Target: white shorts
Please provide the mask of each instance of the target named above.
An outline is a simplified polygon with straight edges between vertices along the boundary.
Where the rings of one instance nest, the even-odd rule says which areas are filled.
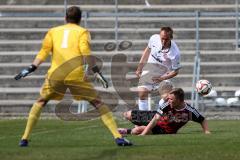
[[[171,87],[172,89],[173,85],[172,82],[169,80],[165,80],[159,83],[147,83],[139,85],[138,88],[145,88],[149,91],[162,90],[166,89],[164,88],[168,88]]]

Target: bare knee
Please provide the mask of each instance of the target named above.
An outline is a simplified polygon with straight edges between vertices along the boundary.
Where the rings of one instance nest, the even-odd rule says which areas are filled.
[[[49,101],[44,99],[44,98],[40,98],[35,102],[37,103],[41,106],[44,107],[47,103]]]
[[[139,92],[138,93],[140,101],[141,100],[146,100],[148,96],[149,91],[145,88],[139,88]]]
[[[132,129],[131,134],[136,135],[138,135],[142,133],[145,127],[146,126],[138,126],[140,127],[136,127]]]
[[[95,99],[88,102],[93,105],[96,109],[99,109],[103,104],[103,103],[99,97],[98,97]]]

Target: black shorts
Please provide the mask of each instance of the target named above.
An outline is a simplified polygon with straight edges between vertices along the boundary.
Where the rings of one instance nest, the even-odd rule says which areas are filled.
[[[132,110],[131,115],[131,122],[136,125],[142,126],[142,125],[146,126],[152,119],[156,113],[159,113],[156,111],[144,111],[136,110]]]
[[[156,111],[144,111],[136,110],[132,110],[131,115],[131,122],[136,125],[140,126],[144,126],[148,125],[148,124],[152,119],[156,113],[159,113]],[[152,129],[152,133],[155,134],[166,134],[166,133],[160,126],[156,126]]]
[[[156,127],[152,128],[152,134],[166,134],[165,130],[163,129],[159,126],[154,126]]]

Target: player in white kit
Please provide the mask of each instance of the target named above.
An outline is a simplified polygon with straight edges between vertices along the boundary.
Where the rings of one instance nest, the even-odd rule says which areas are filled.
[[[138,102],[139,110],[148,110],[148,95],[151,91],[159,89],[161,92],[161,87],[165,85],[172,85],[170,79],[174,77],[179,73],[179,69],[181,68],[180,63],[180,52],[178,47],[176,43],[172,40],[173,36],[173,31],[171,27],[162,27],[159,34],[153,34],[149,40],[148,45],[145,49],[143,53],[137,69],[135,74],[140,78],[139,83],[138,89],[139,95],[139,100]]]

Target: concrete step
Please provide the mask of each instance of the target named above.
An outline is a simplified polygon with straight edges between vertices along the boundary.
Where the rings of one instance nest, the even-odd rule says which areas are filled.
[[[0,100],[0,108],[1,114],[10,114],[17,113],[17,115],[21,115],[24,114],[24,116],[27,116],[27,112],[28,114],[33,104],[34,102],[35,104],[35,100],[28,100],[24,99],[26,100]],[[55,111],[55,107],[57,103],[56,101],[50,101],[43,109],[42,113],[54,113]]]
[[[212,74],[217,73],[215,74],[222,73],[239,73],[239,69],[240,65],[239,62],[211,62],[202,62],[201,65],[201,74]],[[115,73],[119,74],[119,71],[124,71],[135,72],[136,68],[137,68],[138,62],[115,62],[114,60],[114,63],[106,62],[103,65],[102,73],[106,74]],[[3,75],[13,75],[13,76],[20,72],[22,69],[31,64],[32,63],[1,63],[0,66],[0,74]],[[182,68],[180,72],[183,74],[189,74],[193,73],[193,62],[181,62]],[[34,75],[43,75],[47,73],[47,69],[49,68],[50,64],[51,63],[43,63],[34,73]]]
[[[0,88],[0,95],[1,95],[0,99],[3,100],[9,100],[13,99],[19,100],[24,99],[29,100],[33,100],[39,97],[39,94],[40,88],[35,88],[26,87],[22,88]],[[95,88],[99,93],[100,91],[101,96],[106,96],[103,94],[108,94],[116,95],[115,90],[113,87],[107,89],[107,90],[101,87],[95,87]],[[126,90],[122,90],[120,91],[124,91]],[[109,98],[111,98],[110,96]]]
[[[34,100],[39,97],[40,89],[42,88],[38,87],[36,88],[30,87],[22,87],[18,88],[0,88],[0,93],[1,97],[0,99],[3,100],[11,100],[9,99],[15,100],[13,99],[19,100],[23,99],[28,100]],[[110,100],[108,101],[106,98],[106,102],[110,104],[114,102],[112,101],[116,95],[115,89],[112,87],[105,89],[101,87],[95,87],[96,91],[101,95],[101,97],[105,99],[107,96]],[[72,100],[72,97],[69,92],[66,93],[67,98],[71,98]],[[121,89],[118,91],[123,92],[127,91],[125,90],[127,89]],[[132,91],[135,92],[137,91]],[[112,97],[112,100],[111,99]]]
[[[0,36],[0,40],[39,40],[43,39],[48,30],[49,29],[38,29],[34,28],[32,29],[26,28],[28,29],[0,29],[1,34]],[[134,29],[136,28],[123,28],[125,29],[120,28],[118,31],[118,38],[121,39],[149,39],[151,35],[160,33],[159,32],[159,28],[154,29],[144,28]],[[235,28],[203,28],[205,29],[200,29],[199,36],[200,34],[200,39],[233,39],[235,38],[235,34],[236,30]],[[115,37],[115,29],[109,29],[103,28],[105,29],[90,29],[91,37],[93,40],[110,39],[114,39]],[[194,28],[177,28],[174,32],[174,38],[177,39],[181,40],[186,39],[194,39],[196,36],[196,29]]]
[[[163,5],[170,4],[211,4],[234,4],[235,2],[235,0],[189,0],[174,1],[168,0],[148,0],[149,3],[153,5],[159,4]],[[3,5],[5,4],[10,5],[30,5],[34,4],[35,5],[52,4],[57,5],[55,4],[62,5],[64,4],[64,1],[54,0],[48,1],[50,0],[1,0],[0,4]],[[104,4],[106,5],[111,4],[113,5],[114,4],[114,0],[97,0],[99,1],[93,0],[68,0],[68,4],[74,5],[93,4]],[[121,4],[125,4],[132,5],[139,4],[144,5],[146,1],[142,0],[136,0],[132,1],[126,0],[118,0],[118,3]]]
[[[35,100],[0,100],[0,117],[2,118],[6,116],[10,117],[15,115],[19,117],[20,116],[22,116],[27,117],[30,110],[32,106],[35,102]],[[57,118],[56,115],[57,116],[55,112],[57,112],[55,107],[59,107],[59,101],[49,101],[45,107],[43,109],[41,113],[41,118],[46,117],[55,116],[55,118]],[[80,116],[80,113],[77,111],[80,110],[79,105],[80,101],[73,101],[70,108],[71,113],[75,114],[79,114],[77,115]],[[117,107],[122,107],[124,106],[119,106],[118,103],[113,103],[115,104],[108,104],[109,107],[111,107],[110,109],[114,110],[114,112]],[[88,107],[93,109],[93,105],[92,107],[88,102]],[[97,117],[92,117],[95,118]],[[98,116],[97,114],[96,116]]]
[[[236,61],[235,62],[240,60],[240,56],[239,51],[235,50],[236,51],[229,51],[225,50],[221,51],[215,50],[217,51],[210,51],[212,50],[207,51],[201,50],[200,53],[201,62],[232,62]],[[195,55],[195,51],[190,51],[181,50],[181,62],[194,62]],[[129,63],[130,62],[136,62],[140,61],[141,56],[143,51],[137,51],[139,52],[132,51],[134,52],[128,51],[127,52],[123,54],[126,54],[128,58]],[[99,55],[105,62],[107,61],[111,61],[111,60],[108,53],[105,53],[108,54],[108,55]]]
[[[171,26],[174,30],[178,28],[195,28],[196,21],[194,17],[161,17],[159,20],[159,17],[119,17],[118,20],[119,20],[118,24],[119,28],[156,28],[160,29],[163,26]],[[50,28],[58,25],[62,25],[64,22],[64,18],[62,17],[5,17],[1,17],[1,21],[4,23],[0,23],[0,28]],[[235,23],[236,17],[199,17],[199,24],[200,28],[235,28]],[[87,19],[87,28],[91,28],[95,29],[102,28],[115,28],[115,17],[91,17]],[[84,19],[83,17],[81,25],[84,26]]]
[[[0,50],[3,51],[36,51],[40,50],[41,45],[42,41],[40,40],[23,40],[25,41],[19,40],[10,40],[4,41],[6,40],[1,40],[0,43]],[[235,48],[235,39],[223,39],[225,40],[217,39],[208,39],[206,40],[200,40],[200,50],[234,50]],[[196,41],[195,39],[187,39],[185,40],[176,40],[181,51],[182,50],[194,50]],[[92,50],[95,51],[104,51],[104,45],[109,42],[114,42],[114,40],[104,39],[100,40],[92,40]],[[127,50],[143,50],[147,45],[147,39],[142,40],[126,39],[133,43],[133,46],[129,49]],[[120,38],[119,42],[123,41]]]
[[[132,4],[134,5],[125,4],[127,5],[118,5],[118,11],[121,12],[155,12],[159,11],[166,12],[193,12],[197,10],[200,11],[213,11],[230,12],[234,12],[235,10],[235,3],[231,4],[191,4],[187,3],[189,4],[173,4],[167,5],[157,4],[153,5],[150,7],[146,7],[146,5]],[[26,13],[27,10],[28,12],[29,13],[40,13],[44,11],[44,13],[56,13],[63,14],[64,12],[64,5],[2,5],[0,6],[1,12],[11,12]],[[81,8],[83,11],[100,12],[114,12],[115,10],[115,5],[108,5],[104,4],[94,5],[80,5],[78,4]]]
[[[19,87],[41,87],[44,81],[45,77],[46,76],[40,75],[32,75],[23,79],[18,81],[14,80],[12,75],[1,75],[0,78],[0,86],[6,88],[4,87],[9,88],[14,87],[12,88]],[[212,84],[214,86],[236,86],[240,87],[239,80],[240,82],[240,74],[238,73],[230,74],[232,73],[221,73],[217,74],[202,74],[200,75],[200,79],[205,79],[209,80]],[[172,82],[179,85],[184,86],[191,86],[192,84],[193,74],[184,74],[180,73],[179,75],[172,79]],[[114,85],[120,84],[119,85],[115,87],[123,87],[123,84],[122,77],[126,77],[123,75],[104,75],[104,76],[108,81],[110,86],[113,86],[111,77],[115,80]],[[136,86],[138,83],[138,79],[127,80],[130,82],[128,86]],[[96,82],[95,81],[94,85],[99,87],[102,85]],[[132,75],[133,79],[134,75]]]
[[[40,88],[0,88],[0,100],[34,100],[39,97],[39,92]],[[122,99],[122,100],[126,101],[130,100],[135,102],[138,96],[137,95],[137,90],[129,90],[129,88],[127,88],[119,89],[117,93],[116,90],[114,88],[110,87],[104,92],[100,91],[101,92],[101,96],[106,96],[112,95],[110,96],[117,98],[118,100]],[[236,90],[240,88],[235,86],[230,86],[226,87],[223,86],[219,87],[214,87],[214,88],[219,94],[220,95],[223,93],[227,93],[233,95]],[[191,91],[192,91],[192,87],[183,87],[181,86],[184,90],[186,94],[186,99],[190,99]],[[158,93],[157,92],[153,92],[152,95],[153,97],[158,95]],[[178,86],[176,85],[176,87],[180,87]],[[118,97],[117,95],[118,93]]]
[[[2,119],[2,116],[10,115],[14,114],[28,116],[28,114],[32,106],[35,102],[37,100],[28,100],[24,99],[26,100],[0,100],[0,116]],[[59,101],[50,100],[47,104],[43,109],[42,111],[43,115],[45,113],[51,113],[56,116],[55,112],[56,112],[55,108],[58,104],[59,106]],[[80,109],[78,109],[80,101],[78,101],[74,100],[69,109],[74,114],[81,114],[77,111]],[[117,107],[118,103],[115,102],[113,103],[109,101],[110,102],[106,102],[109,107],[111,107],[111,109],[115,109]],[[86,107],[93,108],[93,106],[92,106],[88,103],[88,106]],[[64,99],[72,100],[72,98],[68,97],[70,98],[66,98]],[[41,117],[42,119],[42,116]]]
[[[202,62],[233,62],[240,61],[240,56],[239,51],[233,50],[224,50],[218,51],[220,50],[211,51],[205,50],[201,50],[200,53],[200,57]],[[23,52],[16,51],[10,52],[6,51],[4,52],[0,52],[0,62],[3,63],[31,63],[35,57],[37,53],[37,50],[36,52],[30,51],[21,51]],[[104,51],[94,52],[92,54],[99,58],[104,62],[111,62],[112,60],[112,56],[116,54],[124,54],[126,55],[129,62],[139,62],[140,59],[142,55],[143,50],[139,50],[137,51],[123,51],[117,52],[113,51],[109,52]],[[195,50],[181,50],[181,61],[184,62],[193,62],[195,57]],[[49,59],[45,62],[50,62],[50,58],[47,58]]]
[[[210,81],[214,89],[216,88],[214,87],[222,87],[235,86],[236,88],[240,88],[239,79],[240,81],[240,74],[236,73],[237,74],[222,73],[216,74],[212,73],[214,74],[200,74],[200,79],[206,79]],[[191,86],[192,84],[193,74],[181,74],[180,72],[180,74],[176,76],[176,77],[172,79],[173,84],[179,87],[184,86]]]

